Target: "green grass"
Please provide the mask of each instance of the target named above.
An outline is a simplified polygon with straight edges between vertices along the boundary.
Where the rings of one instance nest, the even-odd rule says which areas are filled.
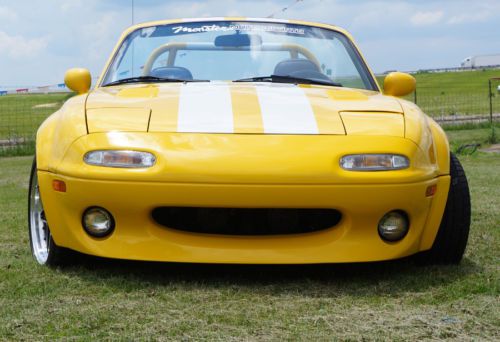
[[[35,153],[35,140],[33,139],[28,139],[23,142],[23,143],[10,146],[3,146],[5,147],[0,146],[0,159],[1,157],[12,156],[21,156],[34,155]]]
[[[492,135],[492,126],[488,127],[480,128],[459,129],[455,129],[445,130],[450,142],[451,151],[456,152],[461,146],[471,144],[478,144],[482,147],[486,146],[494,142],[491,141]],[[500,129],[500,125],[496,124],[494,127],[497,136]]]
[[[483,70],[456,72],[432,73],[418,73],[413,75],[417,81],[417,103],[421,109],[429,115],[434,117],[452,115],[489,114],[489,101],[488,80],[493,77],[500,77],[500,69]],[[493,111],[500,114],[500,94],[497,93],[496,89],[500,82],[496,81],[491,85],[494,94],[493,101]],[[406,97],[409,100],[414,101],[414,94]],[[382,86],[383,83],[383,76],[377,78]]]
[[[500,340],[500,284],[499,279],[500,233],[500,155],[480,154],[460,156],[470,183],[472,199],[472,227],[465,258],[459,266],[418,267],[409,260],[361,265],[283,266],[229,266],[166,264],[126,262],[87,258],[76,266],[53,270],[36,265],[29,252],[26,217],[28,178],[32,157],[0,158],[0,340],[93,340],[97,339],[222,340],[381,340]],[[485,131],[471,132],[459,131],[449,132],[453,144],[459,141],[470,144],[471,135],[481,140]]]

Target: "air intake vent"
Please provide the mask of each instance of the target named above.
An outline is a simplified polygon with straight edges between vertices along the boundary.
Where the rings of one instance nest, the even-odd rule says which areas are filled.
[[[341,218],[341,213],[334,209],[258,208],[214,208],[192,207],[161,207],[153,209],[152,218],[159,224],[172,229],[198,233],[226,235],[278,235],[308,233],[323,230],[337,225]]]

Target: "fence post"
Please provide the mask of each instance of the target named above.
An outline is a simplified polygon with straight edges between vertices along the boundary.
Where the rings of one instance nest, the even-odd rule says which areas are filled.
[[[493,121],[493,110],[492,101],[493,95],[491,87],[491,80],[490,78],[488,82],[489,90],[489,100],[490,118],[490,122],[492,125]]]
[[[414,103],[417,104],[417,88],[415,88],[414,93]]]

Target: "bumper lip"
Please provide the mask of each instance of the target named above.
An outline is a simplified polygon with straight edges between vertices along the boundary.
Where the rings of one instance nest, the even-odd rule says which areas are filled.
[[[440,177],[418,182],[395,184],[344,184],[340,185],[302,184],[218,184],[114,181],[83,179],[39,171],[47,218],[57,244],[86,254],[121,259],[173,262],[263,264],[298,264],[377,261],[400,258],[423,250],[421,239],[432,242],[440,222],[439,209],[433,222],[428,222],[429,213],[434,211],[435,201],[425,197],[425,188],[431,184],[438,184],[438,191],[447,191],[446,182]],[[164,227],[156,223],[150,215],[155,206],[171,204],[189,206],[278,207],[316,207],[333,208],[342,212],[342,220],[334,227],[316,232],[285,235],[255,236],[231,236],[184,232]],[[104,207],[115,217],[116,227],[113,234],[103,239],[93,238],[84,233],[80,219],[84,209],[93,205]],[[378,235],[377,222],[386,211],[402,209],[408,212],[412,225],[408,234],[402,241],[395,243],[383,242]],[[58,193],[51,190],[51,181],[56,178],[64,180],[68,187],[67,193]],[[385,196],[379,196],[383,189]]]

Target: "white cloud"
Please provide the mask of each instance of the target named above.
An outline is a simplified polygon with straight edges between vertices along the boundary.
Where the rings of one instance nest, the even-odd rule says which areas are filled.
[[[343,9],[343,13],[339,13],[341,17],[351,17],[350,24],[354,30],[362,30],[370,28],[379,28],[382,26],[382,22],[386,23],[390,23],[393,25],[406,25],[406,20],[414,11],[412,7],[405,3],[396,3],[388,5],[382,4],[378,2],[370,2],[363,4],[359,4],[355,6],[351,5]]]
[[[117,15],[112,13],[107,13],[95,18],[93,22],[83,26],[81,32],[81,36],[83,39],[83,46],[85,46],[84,52],[91,62],[97,61],[104,62],[108,55],[112,50],[123,28],[116,24],[119,20]]]
[[[18,16],[17,13],[10,9],[6,7],[0,7],[0,21],[13,21],[17,20]]]
[[[66,12],[77,9],[83,5],[82,0],[72,0],[70,1],[66,0],[62,0],[64,1],[60,1],[60,7],[62,11],[62,12]]]
[[[46,49],[48,42],[48,37],[44,37],[38,38],[28,39],[22,36],[12,36],[0,30],[0,51],[6,54],[12,58],[17,58],[28,57],[32,59],[42,50]]]
[[[277,5],[275,1],[237,0],[228,0],[224,1],[216,0],[208,0],[195,2],[177,1],[165,1],[166,5],[163,8],[164,18],[181,18],[204,17],[229,16],[264,17],[284,6]],[[153,13],[157,15],[159,13]]]
[[[491,17],[491,12],[482,11],[482,12],[469,13],[456,15],[451,17],[447,22],[449,24],[453,24],[474,23],[487,21]]]
[[[195,2],[197,3],[186,4],[173,6],[169,5],[166,6],[165,14],[167,14],[171,18],[179,18],[202,17],[209,17],[214,16],[213,12],[214,8],[208,3],[201,3]]]
[[[442,18],[444,14],[443,11],[420,11],[416,13],[410,18],[410,22],[415,26],[426,26],[435,24],[439,22]]]

